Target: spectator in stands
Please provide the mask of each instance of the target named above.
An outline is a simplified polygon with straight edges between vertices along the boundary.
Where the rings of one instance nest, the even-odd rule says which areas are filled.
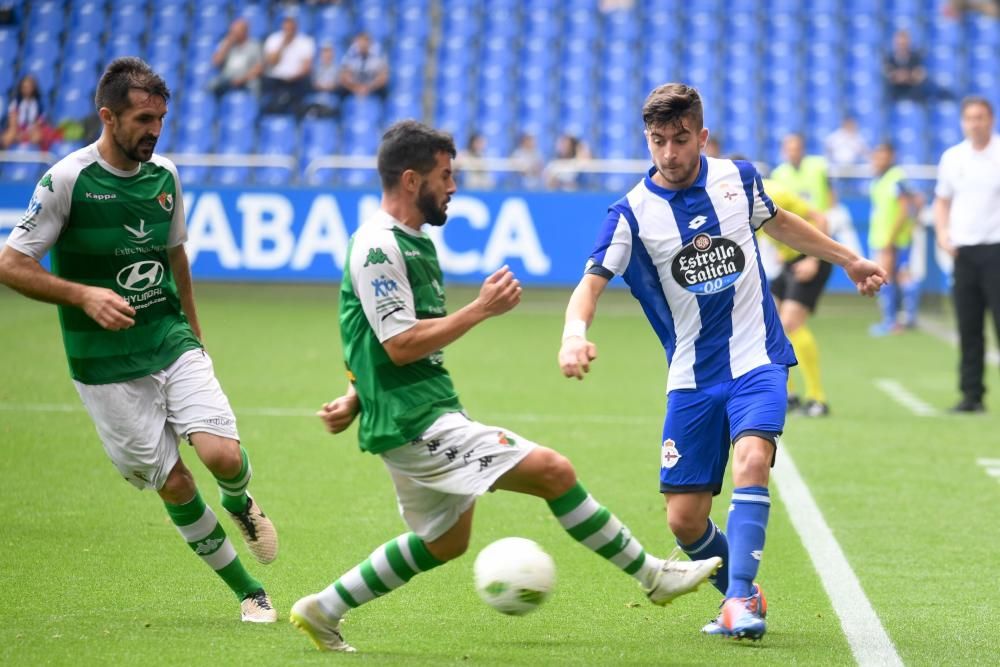
[[[572,134],[564,133],[557,138],[553,163],[557,164],[550,163],[546,168],[546,182],[549,189],[566,190],[575,190],[579,188],[580,182],[580,174],[569,165],[557,163],[564,161],[589,157],[589,150],[585,147],[581,148],[582,142]]]
[[[857,120],[851,116],[845,116],[840,127],[835,130],[827,136],[824,142],[826,157],[831,166],[837,167],[863,164],[868,159],[869,148],[858,127]]]
[[[315,51],[315,42],[312,37],[299,33],[297,20],[293,14],[286,14],[283,19],[281,29],[268,37],[264,45],[265,75],[263,85],[265,99],[263,107],[265,113],[291,113],[298,114],[302,109],[302,103],[310,93],[310,79]]]
[[[518,138],[518,143],[510,157],[518,163],[517,167],[519,171],[519,181],[518,185],[522,188],[532,190],[541,189],[543,185],[544,158],[539,150],[534,136],[529,133],[524,133]]]
[[[465,150],[461,151],[458,156],[464,189],[471,190],[489,190],[495,187],[495,179],[492,173],[482,165],[481,161],[486,157],[487,140],[483,135],[474,131],[470,136]]]
[[[37,81],[31,74],[24,76],[18,83],[8,107],[7,124],[0,141],[4,149],[23,145],[46,150],[55,137],[53,128],[47,123]]]
[[[906,30],[898,30],[893,37],[892,50],[887,54],[884,65],[884,70],[889,97],[894,101],[906,99],[922,102],[926,100],[928,91],[927,71],[924,66],[922,54],[912,48],[910,36]]]
[[[263,51],[259,41],[250,37],[248,21],[243,18],[237,18],[231,24],[229,30],[219,44],[212,58],[212,64],[220,72],[209,84],[209,89],[218,96],[230,90],[247,90],[258,96],[260,92],[260,79],[263,69]]]
[[[354,95],[362,97],[372,94],[384,99],[388,91],[389,65],[379,45],[374,43],[368,33],[362,31],[356,35],[344,56],[340,67],[339,84],[342,95]]]
[[[336,61],[334,48],[332,42],[325,42],[321,45],[319,58],[312,76],[312,92],[307,110],[307,115],[326,117],[336,116],[339,112],[339,106],[337,94],[338,82],[338,66]]]
[[[945,14],[954,18],[958,18],[966,12],[972,11],[996,18],[1000,16],[1000,0],[949,0],[943,10]]]

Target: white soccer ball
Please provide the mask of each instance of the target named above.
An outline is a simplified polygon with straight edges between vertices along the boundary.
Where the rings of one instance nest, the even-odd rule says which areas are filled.
[[[474,564],[475,590],[484,601],[499,612],[510,615],[523,615],[532,611],[544,602],[553,590],[556,578],[554,561],[536,542],[525,538],[509,537],[494,542],[486,547],[478,554]]]

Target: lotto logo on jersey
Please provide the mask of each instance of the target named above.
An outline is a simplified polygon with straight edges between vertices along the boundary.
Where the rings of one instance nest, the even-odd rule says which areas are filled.
[[[676,256],[671,267],[672,276],[684,288],[697,294],[712,294],[731,287],[740,276],[745,266],[746,260],[740,245],[726,238],[702,233],[695,236]]]

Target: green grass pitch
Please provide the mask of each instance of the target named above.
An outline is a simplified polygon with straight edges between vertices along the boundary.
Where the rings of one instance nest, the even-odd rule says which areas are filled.
[[[335,286],[198,285],[197,293],[207,346],[235,410],[256,474],[251,489],[280,531],[281,553],[274,565],[258,566],[235,539],[244,562],[265,584],[282,616],[278,625],[241,625],[236,600],[180,539],[154,493],[137,493],[110,465],[67,375],[54,308],[0,289],[0,456],[3,462],[0,501],[0,581],[6,599],[0,631],[0,664],[239,664],[585,665],[835,665],[855,662],[837,616],[777,491],[760,576],[769,600],[769,632],[759,644],[701,637],[697,630],[715,613],[720,596],[709,585],[662,610],[647,604],[634,582],[565,536],[540,499],[495,493],[480,500],[470,554],[349,615],[343,632],[360,651],[354,656],[320,654],[285,621],[290,605],[301,595],[321,589],[387,539],[404,532],[387,475],[377,458],[358,453],[353,432],[329,437],[309,413],[345,386],[336,320]],[[920,331],[878,340],[866,336],[877,306],[861,297],[827,297],[815,322],[833,414],[824,421],[790,417],[784,442],[905,665],[996,664],[1000,651],[1000,485],[976,459],[1000,457],[1000,376],[988,367],[988,415],[971,417],[917,416],[876,386],[889,379],[929,405],[942,410],[956,399],[956,349]],[[472,331],[447,351],[445,359],[471,417],[499,424],[569,455],[587,489],[628,524],[651,552],[664,555],[671,547],[656,480],[666,367],[661,350],[632,298],[620,290],[607,293],[590,334],[601,354],[586,382],[563,380],[554,362],[568,290],[527,289],[521,307]],[[477,599],[470,574],[476,550],[510,534],[535,539],[554,556],[559,577],[555,594],[538,612],[523,618],[501,617]],[[184,447],[207,501],[220,512],[212,479]],[[453,309],[473,298],[473,290],[454,287],[448,296]],[[716,503],[714,517],[724,526],[728,488]]]

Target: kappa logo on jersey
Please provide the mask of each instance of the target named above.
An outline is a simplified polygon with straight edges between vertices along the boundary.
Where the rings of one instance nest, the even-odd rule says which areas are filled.
[[[158,195],[156,199],[159,204],[165,211],[169,213],[173,210],[174,206],[174,202],[173,195],[169,193],[163,192]]]
[[[369,249],[367,257],[363,267],[367,267],[370,265],[374,265],[386,263],[392,264],[391,260],[388,257],[380,248]]]
[[[41,187],[47,188],[50,192],[54,192],[53,186],[53,182],[52,177],[50,172],[42,178],[38,184],[38,187],[43,188]]]
[[[85,192],[85,196],[87,199],[91,199],[99,201],[105,201],[112,200],[117,198],[117,193],[99,193]]]
[[[149,260],[134,263],[121,269],[116,276],[116,280],[119,286],[130,291],[142,291],[159,285],[164,276],[164,267],[160,262]]]
[[[695,236],[693,240],[681,249],[672,262],[671,271],[674,278],[682,287],[697,294],[712,294],[731,287],[740,276],[746,264],[746,260],[742,250],[738,244],[724,237],[715,237],[702,233]]]
[[[152,240],[153,229],[147,230],[145,228],[145,221],[140,218],[138,230],[127,225],[123,225],[126,230],[133,236],[132,240],[139,245],[144,244]]]
[[[37,226],[35,220],[38,214],[42,209],[42,204],[37,194],[33,194],[29,202],[28,206],[17,227],[18,228],[28,232],[32,231]]]
[[[692,219],[689,223],[688,227],[693,230],[697,230],[707,222],[708,218],[704,215],[700,215]]]
[[[673,440],[671,439],[666,439],[663,443],[661,451],[661,467],[669,469],[675,467],[682,456],[678,451]]]
[[[385,297],[390,296],[390,293],[398,290],[398,284],[394,280],[386,278],[383,276],[371,281],[372,286],[375,291],[375,297]]]

